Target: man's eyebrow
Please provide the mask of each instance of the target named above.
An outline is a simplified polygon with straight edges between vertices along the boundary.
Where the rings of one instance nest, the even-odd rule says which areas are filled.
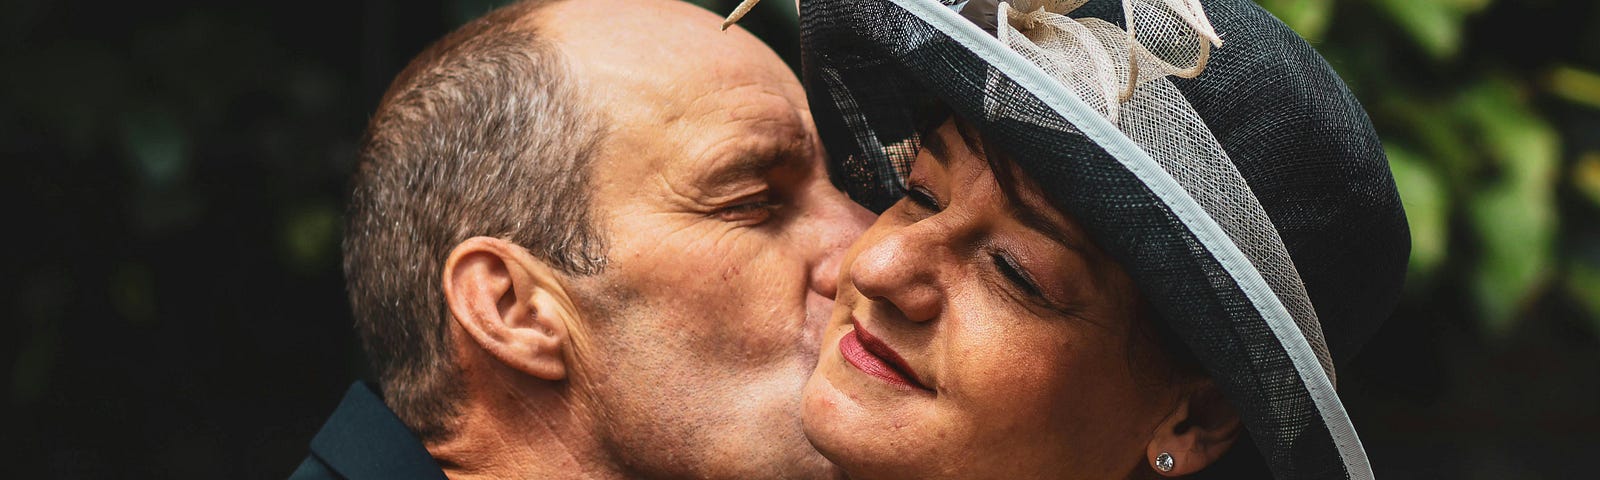
[[[720,162],[698,178],[701,184],[710,188],[731,184],[747,179],[761,177],[775,168],[801,160],[798,155],[790,154],[779,148],[763,147],[740,151],[737,157],[729,161]]]

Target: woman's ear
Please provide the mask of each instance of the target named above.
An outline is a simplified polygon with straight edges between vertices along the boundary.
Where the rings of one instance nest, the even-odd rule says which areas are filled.
[[[1146,458],[1151,468],[1163,476],[1178,477],[1199,472],[1219,459],[1233,446],[1242,426],[1236,411],[1212,381],[1207,379],[1186,390],[1169,416],[1160,423],[1148,446]],[[1160,468],[1163,452],[1170,456],[1171,468],[1165,472]]]
[[[446,259],[443,272],[443,293],[451,315],[473,343],[506,366],[543,380],[558,381],[567,378],[567,367],[562,350],[568,339],[568,322],[575,313],[555,270],[523,248],[506,240],[489,237],[472,237],[457,245]]]

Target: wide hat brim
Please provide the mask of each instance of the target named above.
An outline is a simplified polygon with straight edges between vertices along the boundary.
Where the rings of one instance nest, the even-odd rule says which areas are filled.
[[[1130,273],[1145,300],[1191,350],[1232,402],[1275,478],[1371,478],[1371,469],[1347,413],[1310,345],[1257,274],[1189,196],[1112,125],[1038,69],[952,9],[934,0],[801,0],[802,64],[813,114],[830,154],[833,180],[855,200],[879,212],[904,195],[902,179],[917,151],[917,132],[935,111],[954,111],[997,144]],[[1332,69],[1313,49],[1274,17],[1247,0],[1205,1],[1205,9],[1227,46],[1214,52],[1206,72],[1195,79],[1174,81],[1216,137],[1281,236],[1316,311],[1328,352],[1337,363],[1349,358],[1387,317],[1397,302],[1410,245],[1407,226],[1382,147],[1363,109]],[[1121,22],[1119,2],[1092,2],[1073,13]],[[1010,113],[995,117],[996,101]]]

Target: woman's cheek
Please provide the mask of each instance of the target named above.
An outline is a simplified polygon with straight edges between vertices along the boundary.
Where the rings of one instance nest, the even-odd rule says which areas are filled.
[[[1018,412],[1037,413],[1048,410],[1067,380],[1063,375],[1069,368],[1068,348],[1059,340],[1065,335],[1045,323],[1050,320],[1031,317],[1028,313],[996,305],[990,305],[979,311],[995,312],[979,317],[984,324],[966,325],[960,330],[965,341],[950,355],[953,387],[958,390],[959,396],[973,407],[1003,418],[1039,418]]]

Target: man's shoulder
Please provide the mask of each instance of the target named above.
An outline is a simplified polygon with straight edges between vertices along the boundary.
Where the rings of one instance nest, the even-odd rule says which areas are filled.
[[[320,460],[314,453],[306,457],[291,475],[290,473],[289,480],[339,480],[345,478],[340,476],[325,463]]]
[[[347,391],[340,404],[311,442],[311,452],[290,477],[296,479],[418,479],[441,480],[445,478],[440,468],[418,439],[385,404],[372,385],[357,381]]]

